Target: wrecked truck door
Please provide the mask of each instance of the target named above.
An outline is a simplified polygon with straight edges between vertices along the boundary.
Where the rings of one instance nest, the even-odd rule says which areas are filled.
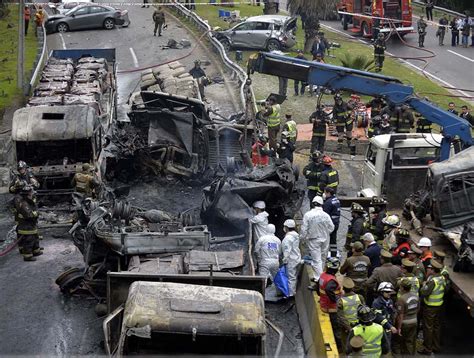
[[[123,317],[124,306],[122,305],[117,308],[110,314],[106,318],[103,323],[104,341],[105,348],[107,356],[117,355],[117,349],[119,345],[121,332],[121,328]]]

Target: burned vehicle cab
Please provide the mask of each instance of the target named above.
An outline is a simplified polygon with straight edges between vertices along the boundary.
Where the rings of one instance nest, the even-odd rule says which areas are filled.
[[[113,311],[105,320],[103,324],[106,351],[108,355],[118,356],[129,355],[169,354],[192,355],[198,354],[215,355],[239,355],[264,356],[266,331],[264,303],[263,296],[258,292],[240,289],[165,282],[149,282],[137,281],[131,284],[126,302]]]
[[[52,193],[70,189],[72,179],[75,173],[82,170],[82,163],[96,164],[101,150],[101,127],[95,109],[86,105],[71,105],[69,106],[42,106],[21,108],[15,112],[12,123],[12,138],[15,161],[24,160],[31,168],[33,173],[41,183],[41,192]]]
[[[414,192],[422,188],[425,182],[428,165],[439,160],[442,136],[438,134],[389,134],[376,136],[371,139],[367,151],[363,169],[362,181],[360,195],[364,197],[383,196],[388,200],[390,207],[402,207],[406,192]]]
[[[439,163],[434,163],[429,167],[427,183],[431,194],[432,211],[431,215],[437,227],[448,228],[463,224],[474,219],[474,148],[472,147],[462,151],[449,159]]]
[[[295,33],[297,25],[297,19],[293,17],[278,15],[261,15],[250,18],[228,30],[214,32],[214,36],[221,42],[226,50],[233,48],[245,48],[264,49],[270,51],[274,51],[291,48],[296,44],[296,40]]]

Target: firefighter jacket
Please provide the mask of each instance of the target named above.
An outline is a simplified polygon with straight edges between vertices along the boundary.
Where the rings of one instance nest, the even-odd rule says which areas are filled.
[[[352,243],[356,241],[362,241],[361,237],[365,234],[365,221],[364,217],[360,216],[359,216],[352,219],[350,224],[348,228],[348,231],[346,237],[346,242],[348,243]]]
[[[312,134],[313,137],[326,137],[326,121],[325,116],[322,115],[321,111],[316,111],[311,114],[310,119],[313,123]]]
[[[17,233],[20,235],[34,235],[38,233],[37,228],[38,213],[37,208],[35,201],[24,197],[16,202],[16,209],[18,217]]]
[[[337,312],[337,301],[341,293],[341,288],[335,276],[324,271],[319,278],[319,288],[320,304],[322,312],[330,313]]]
[[[339,127],[343,127],[352,123],[352,121],[350,117],[350,114],[351,110],[347,103],[343,101],[341,105],[335,104],[333,107],[332,114],[333,112],[333,117],[336,121],[336,126]]]
[[[40,185],[38,181],[36,179],[31,173],[28,172],[22,175],[20,174],[16,174],[11,182],[9,186],[9,192],[13,194],[15,194],[19,193],[21,189],[24,185],[28,185],[32,186],[35,190],[39,189]]]
[[[401,133],[408,133],[414,124],[414,118],[413,114],[411,110],[404,110],[399,118],[398,122],[397,131]]]
[[[374,44],[374,55],[377,56],[384,56],[384,53],[386,49],[385,41],[382,39],[377,39]]]
[[[325,165],[320,177],[318,186],[320,192],[323,192],[326,187],[330,187],[334,189],[335,193],[337,193],[337,188],[339,183],[339,179],[338,172],[333,167],[329,165]]]
[[[323,168],[322,164],[311,162],[303,169],[304,176],[306,177],[307,181],[307,187],[310,191],[311,190],[317,191],[319,188],[319,179],[323,170]]]

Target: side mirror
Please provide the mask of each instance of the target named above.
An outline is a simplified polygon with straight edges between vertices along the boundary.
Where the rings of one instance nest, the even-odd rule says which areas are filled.
[[[69,15],[73,18],[75,18],[75,14],[73,14]]]

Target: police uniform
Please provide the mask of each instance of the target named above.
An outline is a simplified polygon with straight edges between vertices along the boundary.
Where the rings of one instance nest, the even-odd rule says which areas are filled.
[[[281,112],[281,108],[279,104],[275,104],[271,106],[271,112],[267,117],[267,124],[268,130],[269,144],[270,148],[274,150],[276,149],[277,139],[280,128],[281,122],[280,114]]]
[[[359,336],[354,336],[349,340],[349,344],[352,350],[351,354],[348,355],[348,357],[363,357],[364,355],[362,351],[365,342],[363,338]]]
[[[444,277],[446,285],[446,291],[449,291],[450,285],[449,271],[444,263],[444,260],[446,256],[445,252],[441,250],[433,250],[434,258],[438,261],[443,264],[443,267],[440,274]]]
[[[355,286],[354,291],[363,295],[365,295],[365,283],[368,278],[368,272],[371,265],[368,257],[363,254],[363,244],[357,241],[353,243],[353,247],[357,249],[360,245],[360,251],[356,250],[352,255],[346,259],[344,263],[340,269],[340,273],[345,275],[353,281]]]
[[[410,284],[410,292],[418,296],[419,296],[419,293],[421,285],[419,279],[411,272],[405,272],[403,276],[398,279],[397,283],[397,287],[400,288],[403,281],[411,283]],[[415,268],[415,264],[411,261],[407,259],[403,259],[401,263],[403,267],[408,268],[410,267],[414,269]],[[400,298],[401,294],[399,291],[396,298]]]
[[[76,192],[84,194],[87,197],[92,197],[93,195],[95,184],[94,178],[90,171],[90,164],[84,164],[82,168],[82,172],[75,174],[72,183],[75,188]]]
[[[21,248],[21,253],[26,261],[33,260],[33,256],[37,256],[42,254],[39,244],[39,240],[37,227],[38,213],[36,204],[34,199],[27,198],[27,193],[23,193],[21,198],[15,202],[15,207],[18,217],[17,233],[19,238],[19,245]]]
[[[346,345],[347,341],[347,338],[349,331],[359,323],[357,313],[357,308],[365,302],[363,296],[351,291],[354,289],[354,284],[353,280],[348,277],[344,277],[342,284],[344,289],[345,290],[349,291],[345,293],[339,299],[337,303],[337,314],[338,324],[340,328],[341,342]]]
[[[156,37],[157,30],[160,37],[161,35],[162,30],[164,23],[165,25],[165,13],[160,9],[156,9],[158,10],[155,10],[152,16],[152,18],[155,24],[154,30],[154,34]]]
[[[321,109],[318,109],[310,115],[310,120],[313,124],[312,130],[311,151],[312,153],[316,150],[323,152],[326,139],[326,125],[327,121],[325,116]]]
[[[419,39],[418,38],[419,43],[419,47],[424,47],[424,41],[426,34],[426,30],[427,24],[424,20],[420,18],[417,23],[417,27],[418,31]]]
[[[400,329],[401,336],[397,335],[393,337],[393,352],[398,354],[415,356],[416,352],[416,342],[418,321],[417,316],[419,308],[419,296],[411,291],[411,282],[404,279],[401,284],[404,290],[410,290],[401,294],[396,302],[397,318],[397,329]]]
[[[422,261],[417,257],[412,261],[415,265],[414,269],[413,270],[413,274],[417,277],[420,282],[424,282],[425,276],[426,276],[426,272],[425,267]],[[412,244],[408,253],[414,253],[418,255],[422,255],[422,252],[416,245]]]
[[[395,287],[397,283],[398,278],[402,277],[403,275],[400,267],[392,264],[391,262],[386,262],[379,267],[375,268],[372,274],[367,281],[366,285],[368,289],[373,289],[377,287],[382,282],[389,282]],[[381,249],[381,256],[386,259],[392,259],[392,254],[388,251]]]

